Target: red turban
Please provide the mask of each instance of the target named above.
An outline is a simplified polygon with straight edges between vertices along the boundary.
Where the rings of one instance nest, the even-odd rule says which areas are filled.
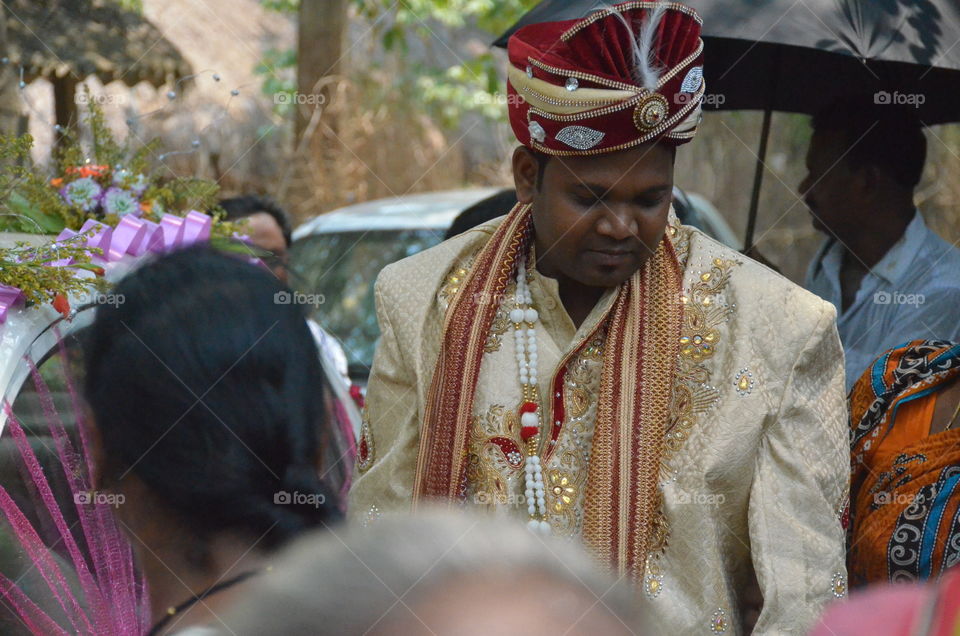
[[[511,125],[521,144],[550,155],[590,155],[617,151],[653,140],[677,145],[692,139],[701,118],[700,107],[705,88],[703,78],[703,43],[700,37],[702,21],[694,10],[675,2],[631,1],[595,12],[584,19],[526,25],[509,38],[509,103]]]

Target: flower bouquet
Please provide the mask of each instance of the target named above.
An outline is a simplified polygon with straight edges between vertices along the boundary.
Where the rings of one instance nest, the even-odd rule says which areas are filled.
[[[102,113],[94,104],[85,120],[92,142],[85,146],[72,131],[67,131],[52,176],[30,166],[31,136],[0,136],[0,231],[47,235],[51,238],[38,246],[20,242],[0,249],[0,326],[4,323],[8,310],[22,301],[29,305],[49,302],[66,317],[70,310],[69,297],[102,289],[106,283],[100,279],[111,264],[201,241],[209,241],[221,249],[252,254],[249,248],[239,242],[238,225],[221,221],[217,183],[195,178],[168,178],[151,169],[151,159],[157,151],[157,142],[147,143],[134,151],[118,143],[107,127]]]

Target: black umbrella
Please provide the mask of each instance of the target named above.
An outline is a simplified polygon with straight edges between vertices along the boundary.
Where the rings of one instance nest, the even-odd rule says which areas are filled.
[[[696,9],[704,21],[706,110],[764,110],[764,117],[745,243],[747,249],[752,245],[772,110],[813,114],[833,100],[849,95],[874,94],[876,102],[915,106],[922,122],[927,125],[960,121],[960,3],[956,0],[687,0],[683,3]],[[493,44],[505,47],[510,34],[526,24],[578,18],[611,4],[589,0],[544,0]]]

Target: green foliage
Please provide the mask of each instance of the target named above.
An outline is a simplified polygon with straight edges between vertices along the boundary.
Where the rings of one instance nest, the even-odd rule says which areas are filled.
[[[141,14],[143,13],[143,0],[118,0],[118,3],[121,8]]]
[[[156,155],[161,145],[160,139],[153,139],[140,147],[138,150],[134,151],[127,163],[128,168],[132,173],[141,174],[149,172],[151,167],[150,157]]]
[[[295,49],[280,50],[274,49],[268,49],[254,71],[263,78],[262,92],[266,95],[270,96],[274,104],[274,112],[281,116],[285,116],[293,112],[293,96],[297,90],[296,79],[297,53]]]
[[[92,133],[93,142],[92,147],[95,162],[107,166],[115,166],[124,163],[126,153],[116,141],[106,122],[105,117],[101,109],[95,105],[88,110],[86,122]],[[88,103],[93,101],[88,98]]]
[[[56,191],[49,186],[45,179],[28,168],[33,140],[29,134],[21,137],[0,135],[0,165],[4,166],[0,173],[0,231],[9,231],[27,233],[56,233],[64,228],[68,211]]]
[[[505,89],[500,86],[500,80],[492,55],[485,54],[471,61],[442,70],[424,67],[416,75],[416,85],[419,91],[419,97],[428,108],[431,115],[447,127],[455,127],[465,112],[476,112],[493,121],[504,120],[507,115],[506,104],[504,100]]]
[[[0,250],[0,283],[17,287],[24,293],[27,302],[40,303],[49,301],[57,294],[79,294],[90,288],[92,282],[91,278],[77,276],[74,268],[94,271],[100,268],[91,263],[91,250],[85,246],[86,235],[78,235],[72,239],[36,247],[32,247],[19,242],[15,247]],[[69,267],[50,267],[47,263],[71,257],[75,262]]]
[[[160,204],[165,211],[174,210],[184,212],[191,210],[208,210],[216,207],[218,203],[219,186],[214,182],[202,179],[190,177],[180,177],[148,191],[147,197],[152,199],[155,205]]]
[[[359,14],[371,21],[383,22],[389,25],[382,33],[395,32],[390,41],[400,42],[412,27],[419,36],[429,36],[430,21],[454,28],[462,28],[471,23],[490,34],[498,35],[514,24],[523,14],[537,4],[537,0],[404,0],[400,3],[387,0],[352,0]],[[384,13],[391,14],[392,20],[384,19]]]
[[[537,4],[537,0],[405,0],[395,3],[384,0],[353,0],[357,13],[372,22],[386,52],[405,54],[412,37],[428,42],[437,39],[434,29],[437,24],[457,30],[473,24],[489,34],[490,41],[511,26],[527,11]],[[475,58],[446,68],[413,66],[402,69],[404,80],[416,84],[420,91],[419,96],[431,117],[440,120],[446,127],[455,127],[466,112],[478,113],[491,120],[504,121],[507,116],[504,82],[499,75],[496,60],[491,53],[485,53]]]
[[[436,37],[433,31],[437,25],[457,29],[473,25],[488,33],[490,41],[511,26],[527,11],[537,4],[537,0],[378,0],[351,0],[356,14],[369,22],[385,51],[402,58],[414,38],[427,42],[434,41]],[[508,115],[504,98],[504,80],[499,76],[496,60],[492,54],[485,53],[473,59],[449,67],[402,65],[390,93],[408,100],[414,107],[423,106],[430,116],[448,127],[455,127],[465,113],[476,112],[491,120],[504,121]],[[255,71],[264,77],[263,92],[271,96],[283,94],[290,96],[296,91],[295,74],[284,71],[296,68],[296,50],[282,51],[270,50]],[[264,7],[291,15],[299,10],[299,0],[262,0]],[[292,99],[279,99],[284,102],[274,106],[279,115],[290,114]],[[409,91],[407,87],[416,87],[417,91]]]
[[[299,8],[299,0],[262,0],[262,3],[265,8],[283,13],[296,13]]]
[[[236,233],[243,233],[244,224],[223,222],[225,214],[218,204],[219,185],[211,181],[192,177],[162,179],[151,170],[151,159],[159,144],[153,141],[134,150],[118,142],[113,136],[100,109],[92,102],[84,122],[91,132],[92,141],[89,148],[84,148],[74,131],[65,131],[55,162],[55,175],[51,179],[30,162],[31,136],[0,136],[0,230],[54,235],[66,227],[77,230],[89,219],[95,219],[115,228],[122,213],[135,213],[150,221],[159,222],[165,212],[183,216],[193,209],[212,215],[211,244],[236,251],[242,248],[230,245]],[[81,235],[35,247],[20,242],[11,248],[0,249],[0,284],[20,288],[29,303],[49,302],[58,296],[78,295],[88,290],[106,287],[102,267],[90,259],[101,250],[86,247],[87,235]],[[54,305],[63,312],[68,299],[60,297]],[[73,259],[68,266],[53,266],[49,264],[65,259]],[[98,276],[78,276],[78,269],[93,272]],[[127,197],[123,205],[117,203],[117,194]]]
[[[151,159],[158,149],[159,141],[155,140],[134,149],[118,143],[107,126],[103,113],[92,101],[84,123],[90,129],[92,140],[89,150],[83,147],[74,131],[66,130],[56,158],[56,172],[50,180],[30,162],[31,137],[0,136],[0,221],[0,231],[53,234],[67,228],[77,230],[90,218],[114,225],[120,220],[102,201],[86,210],[64,193],[72,182],[82,179],[94,181],[103,192],[110,188],[117,188],[131,195],[145,218],[158,221],[164,212],[183,215],[192,210],[205,211],[217,209],[219,186],[211,181],[193,178],[163,179],[152,170]]]

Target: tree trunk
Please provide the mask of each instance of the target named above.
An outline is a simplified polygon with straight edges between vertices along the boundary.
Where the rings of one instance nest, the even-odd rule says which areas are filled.
[[[60,147],[65,139],[67,129],[71,126],[76,126],[78,121],[76,97],[77,81],[71,73],[61,77],[52,77],[51,81],[53,85],[55,114],[56,123],[61,127],[61,131],[56,134],[55,146]]]
[[[318,195],[336,183],[335,173],[337,153],[340,149],[339,128],[336,115],[339,109],[335,101],[337,85],[342,72],[348,16],[348,0],[301,0],[299,12],[297,94],[295,98],[295,149],[298,165],[294,168],[295,182],[290,197],[297,213],[318,212],[315,208],[320,199],[331,197]]]
[[[324,107],[329,105],[333,95],[332,85],[341,72],[347,23],[347,0],[301,0],[299,12],[298,57],[298,89],[300,96],[297,111],[297,138],[307,131],[316,106]]]
[[[11,63],[0,64],[0,134],[12,135],[17,133],[20,126],[21,102],[18,90],[19,79]],[[6,9],[0,8],[0,57],[9,57],[9,46],[6,27],[7,14]]]

